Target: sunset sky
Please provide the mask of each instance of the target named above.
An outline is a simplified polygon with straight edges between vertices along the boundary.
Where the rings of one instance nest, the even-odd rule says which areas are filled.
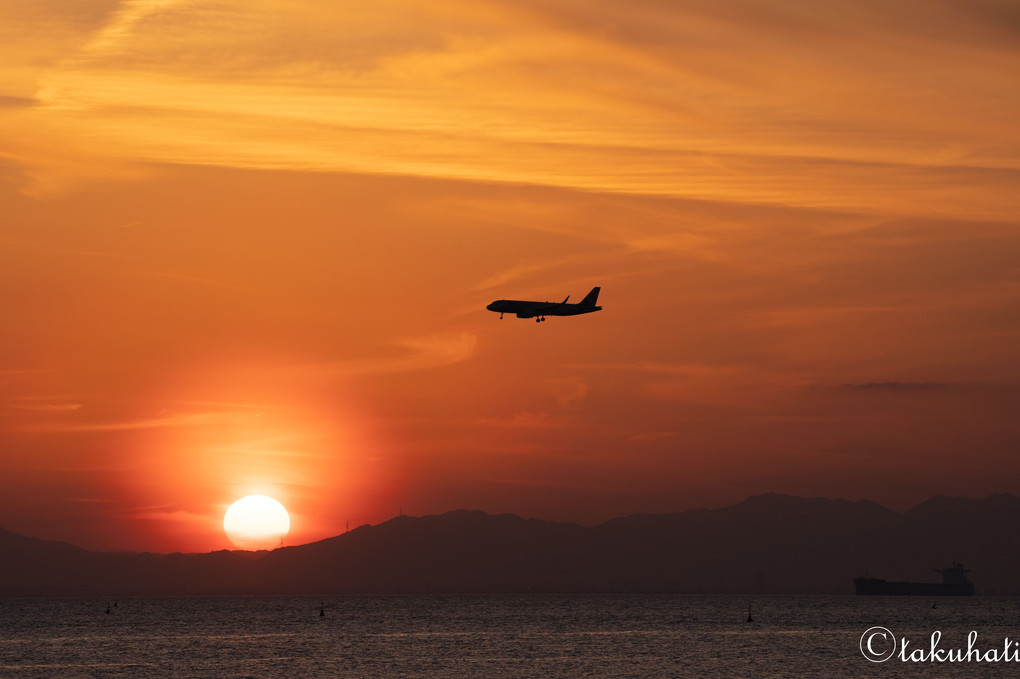
[[[270,494],[292,513],[291,545],[328,537],[356,525],[463,508],[590,524],[623,514],[721,506],[764,491],[875,500],[902,510],[936,493],[973,496],[1020,491],[1020,8],[1016,0],[354,0],[4,0],[0,16],[0,526],[24,534],[110,550],[195,551],[230,548],[220,524],[227,505],[245,494]],[[600,284],[602,313],[537,323],[489,313],[484,306],[498,298],[577,301]]]

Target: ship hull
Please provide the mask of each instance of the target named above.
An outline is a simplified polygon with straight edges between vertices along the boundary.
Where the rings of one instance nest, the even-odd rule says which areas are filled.
[[[857,595],[893,595],[916,596],[970,596],[974,594],[974,585],[969,582],[954,584],[903,582],[892,582],[877,578],[856,578],[854,581]]]

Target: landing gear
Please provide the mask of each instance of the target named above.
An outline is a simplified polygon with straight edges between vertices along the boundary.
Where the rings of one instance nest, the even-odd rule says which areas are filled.
[[[501,311],[499,319],[502,320],[503,318],[503,314]]]
[[[540,317],[536,317],[536,322],[543,322],[547,319],[543,316],[538,316]]]

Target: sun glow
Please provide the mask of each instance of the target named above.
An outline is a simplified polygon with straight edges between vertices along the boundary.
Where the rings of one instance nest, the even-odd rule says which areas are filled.
[[[262,495],[251,495],[236,501],[226,511],[223,521],[224,530],[231,542],[240,549],[269,549],[279,546],[290,529],[290,519],[287,511],[281,503],[270,497]]]

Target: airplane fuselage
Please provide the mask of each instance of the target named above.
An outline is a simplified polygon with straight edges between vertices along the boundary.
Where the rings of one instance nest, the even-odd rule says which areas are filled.
[[[487,305],[487,309],[501,314],[508,313],[514,314],[519,318],[534,318],[538,321],[544,320],[545,316],[571,316],[584,314],[602,310],[602,306],[595,305],[600,289],[596,287],[579,303],[568,303],[566,299],[561,303],[517,300],[497,300]]]

